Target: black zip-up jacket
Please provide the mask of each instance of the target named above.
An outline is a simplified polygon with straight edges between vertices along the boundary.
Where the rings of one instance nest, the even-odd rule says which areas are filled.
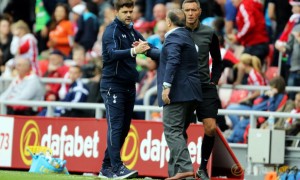
[[[102,74],[101,87],[107,87],[108,84],[112,85],[121,86],[131,86],[135,84],[138,80],[139,75],[136,69],[136,62],[135,57],[131,57],[131,50],[133,42],[140,40],[146,41],[139,32],[133,29],[132,25],[129,27],[124,24],[116,18],[106,29],[103,35],[102,42],[103,54],[103,67]],[[153,59],[159,59],[159,49],[151,49],[147,51],[147,55]]]
[[[218,38],[214,30],[210,27],[199,23],[199,25],[196,29],[192,30],[190,28],[186,28],[191,32],[191,35],[195,43],[198,47],[198,61],[201,83],[203,84],[207,84],[211,82],[218,84],[218,82],[223,70],[223,63],[221,57],[220,51],[219,42]],[[211,55],[213,62],[211,73],[211,75],[210,76],[209,61],[209,54]]]

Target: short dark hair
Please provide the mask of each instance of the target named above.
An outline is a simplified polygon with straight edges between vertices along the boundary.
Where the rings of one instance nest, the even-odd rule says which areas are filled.
[[[119,10],[123,7],[125,6],[126,7],[134,7],[134,0],[116,0],[114,5],[116,10],[118,11]]]
[[[270,81],[270,86],[276,88],[278,91],[278,93],[284,93],[285,91],[286,84],[285,83],[285,79],[284,81],[283,77],[279,76],[277,77],[276,77],[271,80]]]
[[[173,9],[169,11],[167,15],[167,16],[171,21],[173,24],[179,27],[184,27],[186,23],[185,20],[186,22],[185,12],[184,14],[183,10],[179,9]]]
[[[195,3],[200,7],[201,7],[200,2],[197,0],[184,0],[182,4],[182,6],[186,3]]]

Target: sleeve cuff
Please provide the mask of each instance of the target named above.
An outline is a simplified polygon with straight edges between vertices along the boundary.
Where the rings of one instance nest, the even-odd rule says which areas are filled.
[[[135,48],[131,48],[130,51],[131,57],[135,57],[136,53],[136,52]]]
[[[165,86],[171,88],[172,84],[165,82],[163,82],[163,86]]]

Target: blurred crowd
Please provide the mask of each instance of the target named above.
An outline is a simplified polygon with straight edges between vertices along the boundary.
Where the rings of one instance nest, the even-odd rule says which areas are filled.
[[[103,102],[99,93],[102,64],[102,35],[106,26],[115,19],[113,0],[3,0],[0,3],[0,78],[13,78],[13,80],[0,96],[0,100],[33,100],[60,101],[73,103],[82,102]],[[220,40],[220,49],[223,61],[223,73],[218,85],[226,84],[263,85],[270,85],[272,89],[264,93],[260,91],[231,90],[230,94],[226,97],[220,94],[222,108],[246,110],[277,111],[300,113],[300,94],[295,92],[286,93],[285,86],[300,86],[300,56],[299,52],[300,34],[300,0],[200,0],[202,11],[200,18],[201,22],[214,28]],[[134,28],[140,32],[148,42],[160,49],[164,41],[166,30],[165,14],[169,9],[181,8],[182,0],[136,0],[133,15]],[[145,55],[136,56],[137,68],[140,74],[140,80],[137,86],[136,104],[143,105],[145,92],[156,85],[156,65]],[[224,131],[229,129],[233,131],[228,136],[228,142],[245,142],[249,125],[249,117],[232,116],[220,117],[219,126]],[[20,106],[8,106],[8,114],[46,116],[47,109],[36,109]],[[55,112],[57,116],[80,117],[93,117],[95,112],[77,109],[56,107]],[[295,135],[299,132],[299,120],[290,119],[278,120],[277,128],[287,129],[290,134]],[[65,79],[67,83],[41,83],[40,77]],[[259,118],[258,127],[267,127],[268,119]],[[134,119],[145,119],[145,114],[141,112],[135,112]],[[156,94],[150,97],[150,105],[155,105],[157,100]],[[152,113],[152,119],[161,120],[161,113]],[[82,78],[89,78],[89,83],[83,83]],[[287,104],[291,104],[290,108],[285,108]]]

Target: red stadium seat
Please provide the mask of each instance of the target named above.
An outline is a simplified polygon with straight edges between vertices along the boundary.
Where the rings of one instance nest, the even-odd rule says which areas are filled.
[[[249,92],[248,90],[234,89],[233,88],[230,99],[227,105],[228,105],[232,103],[238,103],[243,99],[247,97]]]
[[[274,47],[273,43],[272,45],[271,43],[269,46],[269,52],[266,58],[265,59],[265,63],[266,61],[267,68],[271,66],[273,62]]]
[[[273,78],[278,76],[279,75],[278,72],[278,67],[273,66],[271,67],[267,67],[267,69],[265,73],[265,77],[268,82],[271,82],[269,81],[273,79]]]

